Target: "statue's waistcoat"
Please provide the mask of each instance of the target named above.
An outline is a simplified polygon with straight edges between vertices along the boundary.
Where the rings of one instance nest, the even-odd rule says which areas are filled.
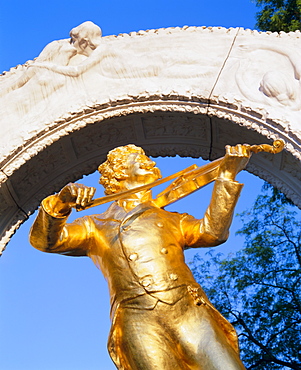
[[[185,263],[183,251],[185,244],[180,225],[182,215],[168,212],[153,206],[142,204],[125,215],[121,220],[110,218],[111,222],[108,228],[108,221],[102,218],[100,223],[96,216],[93,221],[97,232],[103,235],[102,240],[108,243],[97,250],[101,260],[99,264],[109,283],[112,301],[133,303],[133,298],[141,297],[140,302],[145,308],[153,306],[159,300],[168,303],[173,303],[182,297],[180,292],[186,290],[187,285],[194,286],[198,285],[195,281],[189,268]]]

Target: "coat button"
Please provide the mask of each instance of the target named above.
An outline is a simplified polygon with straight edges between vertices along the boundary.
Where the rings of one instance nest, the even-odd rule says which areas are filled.
[[[132,253],[134,254],[129,255],[129,257],[128,257],[130,261],[136,261],[138,257],[138,254],[136,253]]]
[[[162,248],[160,252],[163,254],[167,254],[168,252],[169,251],[165,248]]]
[[[175,280],[174,281],[178,279],[178,275],[173,273],[172,272],[169,276],[171,280]]]
[[[163,228],[164,224],[162,222],[158,222],[157,225],[158,227]]]
[[[148,287],[152,284],[153,280],[152,278],[148,277],[146,278],[144,278],[141,282],[141,283],[144,287]]]

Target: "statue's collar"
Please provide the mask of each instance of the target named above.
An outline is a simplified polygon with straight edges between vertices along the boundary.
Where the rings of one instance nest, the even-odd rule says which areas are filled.
[[[147,202],[143,202],[143,203],[139,202],[135,207],[128,211],[121,205],[117,202],[116,201],[112,203],[105,213],[106,214],[106,218],[108,217],[109,218],[121,220],[126,218],[136,213],[144,212],[144,210],[147,210],[151,208],[158,208],[154,203],[153,205],[153,200],[148,200]]]
[[[151,191],[147,191],[143,196],[139,196],[139,194],[132,193],[131,197],[127,197],[126,199],[121,199],[116,202],[119,206],[119,207],[123,208],[126,212],[130,212],[131,211],[140,205],[148,203],[152,201],[152,198]]]

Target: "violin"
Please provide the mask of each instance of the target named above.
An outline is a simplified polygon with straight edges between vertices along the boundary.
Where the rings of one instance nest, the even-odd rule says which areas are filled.
[[[189,195],[217,179],[219,167],[224,157],[222,157],[201,167],[194,164],[176,173],[148,184],[143,185],[139,187],[121,192],[116,194],[109,195],[99,198],[93,200],[84,207],[79,206],[75,209],[79,211],[107,203],[113,201],[124,199],[129,195],[137,192],[149,190],[168,181],[175,179],[169,186],[156,196],[153,202],[158,208],[163,208]],[[253,153],[264,152],[275,154],[281,152],[284,147],[284,141],[280,139],[274,141],[273,145],[263,144],[250,146],[249,150]]]

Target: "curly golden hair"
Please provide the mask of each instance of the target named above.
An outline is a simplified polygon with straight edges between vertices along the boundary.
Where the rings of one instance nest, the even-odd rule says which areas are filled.
[[[121,187],[120,181],[125,179],[128,177],[125,171],[127,168],[125,164],[125,160],[129,154],[136,153],[145,155],[145,153],[143,149],[132,144],[129,145],[118,147],[110,151],[107,156],[107,160],[98,167],[98,171],[100,172],[101,176],[99,183],[104,186],[106,195],[117,193]]]

